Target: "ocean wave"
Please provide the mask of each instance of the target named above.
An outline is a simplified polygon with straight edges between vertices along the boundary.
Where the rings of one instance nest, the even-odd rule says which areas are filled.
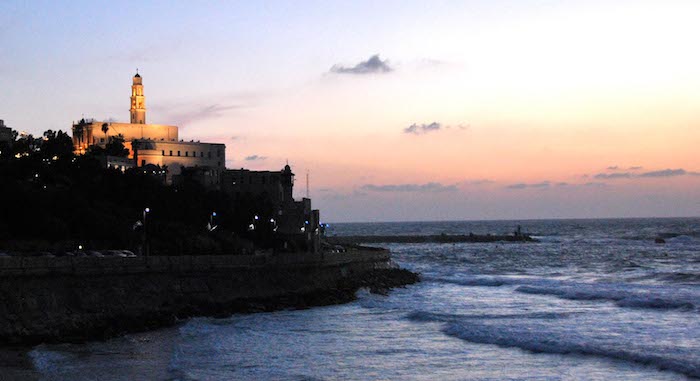
[[[526,285],[517,287],[515,291],[527,294],[552,295],[563,299],[588,301],[601,300],[614,301],[618,306],[623,307],[659,309],[669,309],[694,310],[698,307],[695,303],[699,296],[693,293],[657,288],[643,288],[639,287],[623,289],[618,288],[623,286],[612,284],[585,284],[581,283],[573,285],[546,286]]]
[[[67,352],[62,352],[51,350],[45,343],[37,346],[28,353],[34,367],[39,371],[45,374],[54,374],[61,369],[62,365],[67,362],[74,359],[74,356]],[[65,345],[59,345],[58,348],[65,347]]]
[[[503,314],[455,314],[439,313],[423,311],[414,311],[405,316],[408,320],[420,322],[457,322],[467,320],[483,320],[506,319],[560,319],[569,317],[577,313],[569,312],[541,312],[525,313]]]
[[[692,356],[672,351],[656,351],[651,348],[636,348],[619,344],[611,337],[606,340],[593,341],[585,339],[567,331],[561,332],[534,329],[528,325],[517,326],[510,325],[468,324],[450,323],[442,330],[446,334],[469,342],[519,348],[537,353],[566,354],[575,354],[602,357],[655,366],[663,370],[669,370],[693,377],[700,377],[700,361]]]
[[[515,286],[515,292],[530,294],[555,296],[563,299],[581,301],[592,301],[601,300],[615,302],[619,307],[675,310],[688,311],[695,311],[699,310],[700,291],[686,287],[621,283],[587,283],[537,277],[473,276],[466,276],[461,278],[428,277],[424,280],[440,283],[446,283],[469,287],[490,287]],[[697,278],[696,274],[677,274],[676,277],[684,278],[688,281]]]
[[[532,238],[541,243],[559,243],[563,242],[562,237],[558,236],[546,235],[548,236],[542,235],[531,235]]]
[[[504,285],[513,284],[513,282],[507,278],[497,277],[485,277],[478,276],[474,277],[453,278],[433,277],[424,277],[423,281],[428,281],[440,283],[446,283],[464,286],[471,286],[494,287],[499,287]]]
[[[662,281],[674,283],[679,283],[696,284],[700,283],[700,274],[693,273],[677,272],[670,273],[661,273],[655,274],[653,278]]]
[[[700,239],[696,236],[684,235],[679,235],[671,237],[665,239],[666,243],[677,244],[696,244],[700,243]]]

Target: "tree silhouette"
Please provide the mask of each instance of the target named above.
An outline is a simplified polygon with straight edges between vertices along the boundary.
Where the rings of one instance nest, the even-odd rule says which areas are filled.
[[[105,147],[105,153],[110,156],[128,157],[129,153],[129,149],[125,148],[124,142],[125,142],[123,135],[119,134],[120,135],[110,137]]]
[[[107,142],[107,133],[109,130],[109,125],[107,123],[103,123],[101,127],[102,132],[105,134],[105,142]]]

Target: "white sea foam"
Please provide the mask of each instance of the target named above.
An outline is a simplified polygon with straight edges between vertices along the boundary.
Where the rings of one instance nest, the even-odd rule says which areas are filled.
[[[560,298],[572,300],[603,300],[612,301],[621,307],[664,309],[678,309],[694,311],[698,308],[696,304],[700,297],[697,292],[669,287],[616,284],[581,283],[569,284],[562,283],[557,285],[524,285],[516,288],[517,292],[529,294],[552,295]]]
[[[555,331],[543,329],[539,326],[511,324],[502,324],[496,325],[475,323],[471,321],[467,324],[457,323],[447,323],[444,329],[445,333],[474,343],[491,344],[507,347],[515,347],[538,353],[567,354],[576,354],[603,357],[655,366],[661,369],[670,370],[692,377],[700,377],[700,359],[694,354],[671,347],[665,349],[637,347],[633,345],[626,345],[617,341],[615,335],[601,338],[579,332],[565,330]]]
[[[614,302],[621,307],[661,309],[676,309],[692,311],[697,311],[700,298],[700,289],[680,286],[652,285],[625,283],[586,283],[536,277],[473,276],[469,275],[458,278],[450,278],[432,277],[425,280],[471,287],[489,287],[516,286],[515,291],[520,293],[556,296],[563,299],[587,301],[601,300]]]

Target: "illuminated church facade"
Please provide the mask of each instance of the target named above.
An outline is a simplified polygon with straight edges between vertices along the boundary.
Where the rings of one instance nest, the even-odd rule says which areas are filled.
[[[92,145],[105,148],[111,137],[122,136],[129,151],[128,158],[106,156],[106,166],[124,169],[135,167],[142,167],[150,172],[157,165],[161,170],[166,167],[165,182],[169,184],[177,183],[184,178],[190,178],[210,189],[218,189],[236,199],[263,197],[269,200],[277,210],[274,221],[277,233],[289,237],[302,237],[308,250],[316,252],[320,249],[319,230],[319,211],[311,209],[311,200],[307,198],[297,201],[293,198],[294,175],[288,165],[280,171],[252,171],[244,169],[225,169],[225,145],[217,143],[186,142],[178,138],[178,126],[146,123],[146,108],[142,77],[137,72],[132,81],[130,116],[130,123],[106,122],[82,119],[72,126],[74,151],[79,154],[84,154]]]
[[[167,173],[166,182],[171,183],[181,172],[183,167],[195,167],[204,171],[212,184],[216,186],[225,168],[225,145],[218,143],[185,142],[179,139],[178,126],[146,123],[146,105],[142,77],[137,73],[132,79],[130,118],[130,123],[107,122],[82,119],[72,126],[74,150],[78,153],[85,153],[90,146],[98,146],[104,148],[112,137],[121,136],[125,139],[125,147],[129,149],[129,156],[134,166],[141,167],[152,165],[167,167]]]

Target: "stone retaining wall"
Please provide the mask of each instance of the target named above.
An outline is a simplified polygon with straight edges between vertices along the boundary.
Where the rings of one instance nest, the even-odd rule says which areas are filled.
[[[0,277],[9,276],[30,276],[54,274],[88,275],[97,274],[124,274],[166,272],[184,272],[242,268],[247,268],[277,266],[306,266],[310,265],[325,266],[333,266],[355,262],[387,262],[390,256],[388,251],[382,250],[356,250],[340,253],[296,253],[257,255],[217,255],[133,257],[129,258],[119,257],[8,257],[0,257]]]
[[[105,338],[128,332],[153,328],[174,323],[179,319],[194,316],[227,315],[236,312],[266,311],[284,308],[296,308],[344,302],[352,299],[358,287],[383,288],[414,282],[415,278],[389,266],[389,253],[385,250],[359,250],[342,253],[235,256],[178,256],[122,258],[63,257],[59,258],[29,257],[0,257],[0,344],[32,344],[42,342],[78,341]]]

